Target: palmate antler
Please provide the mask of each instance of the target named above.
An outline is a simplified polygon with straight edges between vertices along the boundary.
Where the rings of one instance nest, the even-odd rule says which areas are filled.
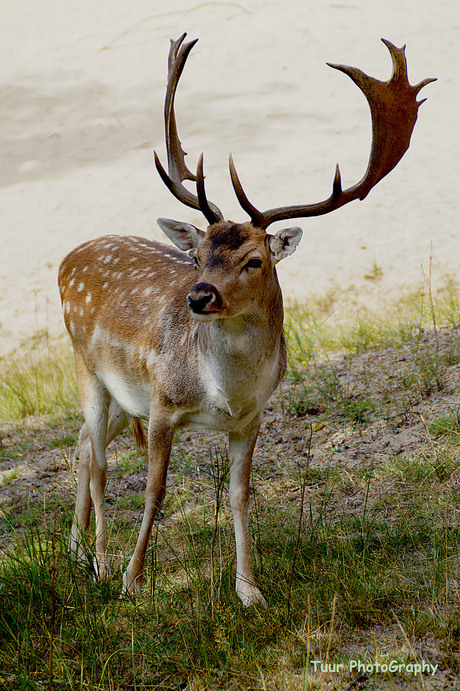
[[[417,118],[418,108],[426,99],[417,102],[416,96],[425,85],[436,80],[429,77],[413,87],[408,80],[405,47],[399,48],[382,38],[391,55],[393,63],[393,74],[386,83],[367,75],[359,69],[342,65],[328,64],[332,67],[345,73],[353,80],[365,95],[370,107],[372,122],[372,146],[368,166],[364,176],[355,186],[342,190],[340,170],[337,164],[332,193],[327,200],[312,204],[280,207],[261,212],[256,209],[245,194],[230,154],[230,170],[232,183],[240,205],[250,217],[253,225],[265,229],[275,221],[303,217],[324,215],[356,199],[364,199],[372,188],[395,167],[409,147],[411,135]],[[186,34],[177,41],[171,43],[168,83],[165,110],[166,136],[168,157],[169,177],[164,171],[155,152],[156,164],[162,178],[174,195],[185,204],[201,210],[211,224],[223,219],[222,212],[214,205],[207,202],[204,190],[204,180],[201,155],[199,161],[197,175],[193,175],[186,167],[182,148],[177,133],[173,108],[174,94],[179,78],[188,55],[196,41],[186,44],[177,52]],[[186,179],[197,181],[197,196],[192,195],[181,183]]]

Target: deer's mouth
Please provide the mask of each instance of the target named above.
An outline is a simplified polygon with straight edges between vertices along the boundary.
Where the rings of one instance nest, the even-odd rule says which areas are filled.
[[[196,312],[191,310],[190,313],[193,319],[200,322],[208,322],[213,321],[221,317],[221,313],[216,311],[210,312]]]

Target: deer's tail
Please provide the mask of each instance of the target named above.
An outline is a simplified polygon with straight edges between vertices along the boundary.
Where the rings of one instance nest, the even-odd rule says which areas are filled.
[[[145,451],[147,448],[147,442],[142,424],[139,418],[133,417],[131,420],[131,425],[137,446]]]

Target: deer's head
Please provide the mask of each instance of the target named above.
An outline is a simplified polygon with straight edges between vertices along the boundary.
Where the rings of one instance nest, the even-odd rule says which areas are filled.
[[[341,65],[329,65],[351,77],[367,98],[371,110],[372,126],[372,146],[367,170],[362,180],[348,189],[342,190],[340,170],[337,165],[331,197],[319,203],[273,208],[261,213],[248,199],[239,180],[233,160],[230,155],[230,173],[233,186],[240,205],[250,218],[249,222],[239,224],[224,220],[221,210],[206,198],[203,169],[203,154],[199,159],[196,175],[188,169],[177,130],[174,108],[175,92],[187,58],[197,40],[184,44],[185,34],[176,41],[172,41],[168,61],[168,79],[165,103],[165,124],[168,174],[164,169],[155,151],[155,161],[159,174],[170,191],[182,203],[202,212],[209,224],[205,232],[190,224],[162,218],[158,220],[160,227],[176,246],[194,256],[199,274],[198,280],[186,299],[190,310],[195,319],[207,321],[222,317],[230,317],[248,311],[270,291],[270,285],[278,286],[274,267],[281,260],[294,252],[302,236],[302,230],[297,227],[282,229],[272,236],[265,231],[275,221],[326,214],[356,199],[364,199],[372,188],[395,167],[408,148],[421,101],[415,99],[422,87],[435,79],[426,79],[414,87],[408,83],[405,47],[397,48],[390,42],[382,39],[391,54],[394,73],[386,83],[365,74],[359,69]],[[192,193],[183,183],[186,179],[196,183],[196,194]]]

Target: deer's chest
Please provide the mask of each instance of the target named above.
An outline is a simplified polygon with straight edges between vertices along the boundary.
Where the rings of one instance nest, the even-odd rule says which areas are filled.
[[[184,421],[186,426],[195,427],[203,427],[228,431],[246,426],[257,415],[263,410],[267,401],[277,384],[278,357],[274,356],[268,359],[258,358],[237,358],[212,358],[202,359],[199,368],[199,374],[203,393],[203,397],[200,409],[189,413]]]

